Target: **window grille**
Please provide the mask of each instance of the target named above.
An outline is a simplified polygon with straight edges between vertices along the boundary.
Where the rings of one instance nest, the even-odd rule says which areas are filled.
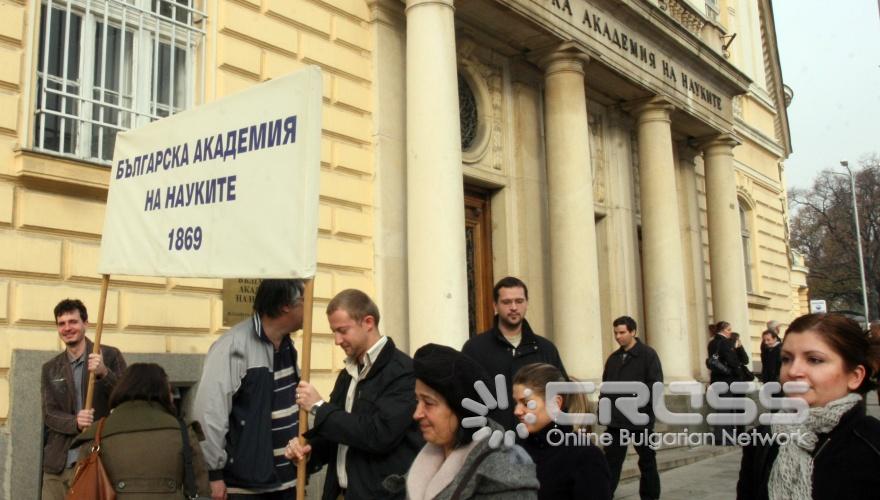
[[[204,81],[204,32],[201,27],[206,14],[194,7],[194,0],[44,0],[40,14],[40,32],[33,142],[34,149],[58,153],[76,158],[106,163],[111,161],[117,132],[139,126],[191,107],[195,102],[197,62],[199,82]]]
[[[476,98],[466,79],[459,74],[458,79],[459,102],[461,137],[461,147],[463,151],[468,150],[473,144],[476,138],[479,118],[478,113],[478,107]]]

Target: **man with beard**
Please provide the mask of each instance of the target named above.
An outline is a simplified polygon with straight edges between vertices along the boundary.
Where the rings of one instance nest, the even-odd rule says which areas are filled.
[[[64,299],[55,306],[54,315],[59,336],[66,346],[66,350],[43,365],[41,380],[44,432],[42,499],[63,499],[72,477],[78,454],[78,449],[70,450],[71,443],[80,432],[109,413],[109,396],[126,366],[124,359],[119,350],[110,346],[102,345],[98,354],[92,353],[93,343],[85,337],[88,321],[87,309],[81,301],[76,299]],[[83,409],[86,395],[89,372],[94,372],[96,376],[93,398],[93,406],[90,410]]]
[[[507,429],[513,429],[517,422],[513,413],[512,382],[515,373],[523,366],[534,363],[546,363],[555,366],[567,377],[563,364],[556,347],[552,342],[534,332],[525,318],[528,306],[528,289],[524,282],[514,277],[505,277],[497,282],[493,289],[493,296],[495,315],[492,328],[468,340],[462,348],[462,352],[476,360],[485,368],[491,379],[500,374],[506,376],[508,408],[497,411],[490,416]]]

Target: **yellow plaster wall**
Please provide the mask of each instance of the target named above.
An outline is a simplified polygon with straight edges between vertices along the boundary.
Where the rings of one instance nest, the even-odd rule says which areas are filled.
[[[769,109],[752,94],[746,94],[742,100],[742,112],[744,121],[767,137],[775,140],[775,113]]]
[[[212,100],[314,63],[322,67],[324,78],[323,132],[321,158],[318,271],[315,284],[313,381],[327,394],[342,363],[342,352],[334,346],[323,310],[328,300],[340,290],[354,286],[373,294],[373,190],[371,90],[372,64],[369,12],[364,0],[317,1],[303,0],[224,0],[207,2],[205,99]],[[31,2],[0,0],[0,269],[0,423],[6,420],[9,405],[8,376],[12,349],[62,350],[51,313],[55,303],[64,297],[79,297],[85,302],[93,318],[97,316],[100,277],[96,272],[104,213],[104,199],[108,176],[98,175],[88,188],[67,176],[37,185],[22,178],[19,144],[30,145],[30,131],[22,129],[21,120],[28,103],[23,102],[24,81],[31,81],[26,56],[37,49],[29,42],[35,28],[28,13]],[[204,353],[222,332],[222,280],[112,276],[108,298],[104,341],[127,352]],[[66,171],[71,161],[25,153],[43,172]],[[76,161],[82,169],[94,168]]]
[[[776,190],[781,190],[782,186],[780,177],[779,162],[782,160],[772,152],[761,146],[754,138],[747,136],[740,137],[742,144],[734,149],[734,159],[740,166],[745,166],[756,173],[758,177],[763,177],[765,181],[774,185]]]

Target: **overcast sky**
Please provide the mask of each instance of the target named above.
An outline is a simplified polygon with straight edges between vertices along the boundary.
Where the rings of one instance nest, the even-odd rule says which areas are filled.
[[[788,109],[793,152],[785,163],[787,187],[809,187],[820,170],[838,165],[840,160],[849,160],[851,166],[858,165],[858,160],[873,152],[880,154],[880,14],[877,0],[773,0],[773,6],[784,82],[793,89],[794,99]]]

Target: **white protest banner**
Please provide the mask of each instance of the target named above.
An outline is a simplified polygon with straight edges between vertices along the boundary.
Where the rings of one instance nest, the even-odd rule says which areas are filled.
[[[225,98],[117,135],[98,271],[103,274],[193,277],[311,278],[316,272],[317,221],[320,162],[322,79],[319,68],[310,67],[293,74],[267,82]]]

